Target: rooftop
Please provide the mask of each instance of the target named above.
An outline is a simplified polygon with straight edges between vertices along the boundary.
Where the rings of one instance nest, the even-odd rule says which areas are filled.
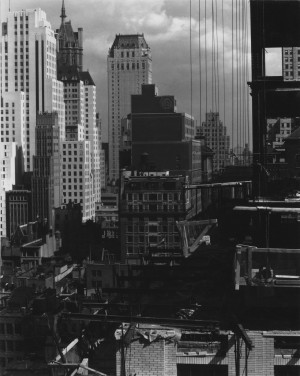
[[[124,35],[118,34],[116,36],[112,46],[109,52],[109,56],[114,58],[114,49],[141,49],[146,48],[144,49],[149,49],[149,47],[144,37],[144,34],[130,34]]]

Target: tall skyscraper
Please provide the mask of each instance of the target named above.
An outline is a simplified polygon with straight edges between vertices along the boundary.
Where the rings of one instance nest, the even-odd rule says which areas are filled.
[[[229,157],[230,137],[225,133],[227,132],[226,128],[220,120],[218,112],[210,112],[206,114],[206,121],[202,123],[200,129],[200,133],[205,136],[206,141],[206,145],[214,152],[213,161],[213,171],[217,172],[229,164]]]
[[[145,39],[143,34],[138,34],[134,35],[116,35],[115,39],[109,51],[107,60],[108,80],[108,129],[109,151],[109,176],[111,180],[117,180],[119,177],[119,145],[121,133],[121,119],[131,112],[131,94],[141,94],[141,84],[152,84],[152,60],[150,48]]]
[[[56,40],[50,24],[46,18],[46,13],[39,9],[8,12],[2,25],[1,52],[2,56],[1,67],[1,95],[9,100],[12,106],[11,117],[3,116],[7,114],[1,114],[1,129],[5,130],[5,134],[1,135],[0,142],[17,142],[19,146],[22,146],[25,164],[25,171],[32,170],[32,157],[35,153],[35,136],[36,114],[40,112],[51,111],[57,111],[61,139],[64,139],[64,117],[63,84],[56,79]],[[25,115],[21,103],[24,98]],[[7,111],[3,107],[1,111]]]
[[[47,20],[45,12],[39,9],[10,12],[1,0],[0,14],[1,24],[0,55],[0,93],[1,97],[0,138],[0,163],[6,167],[1,176],[1,186],[0,221],[1,235],[6,237],[5,218],[5,191],[11,190],[16,181],[20,181],[20,176],[15,176],[16,172],[31,171],[33,167],[33,157],[36,153],[35,130],[37,113],[57,111],[60,139],[64,138],[65,129],[64,120],[63,84],[56,79],[56,40],[50,24]],[[16,150],[18,150],[18,160],[23,166],[16,165]]]
[[[88,141],[91,145],[86,149],[90,151],[91,174],[93,182],[93,193],[90,198],[94,202],[90,204],[94,208],[96,202],[101,202],[101,182],[100,165],[101,143],[99,135],[100,130],[97,126],[96,117],[96,86],[89,72],[87,71],[82,71],[82,55],[83,51],[82,36],[83,30],[79,27],[78,32],[74,32],[70,21],[65,21],[66,15],[64,1],[62,2],[61,17],[62,21],[60,27],[57,31],[58,45],[57,63],[58,69],[58,79],[62,81],[64,85],[65,119],[66,126],[70,129],[78,128],[76,132],[70,132],[65,141],[71,141],[70,134],[76,134],[76,141]],[[80,136],[83,130],[83,138]],[[67,187],[64,192],[67,193]]]
[[[38,217],[44,220],[46,219],[49,227],[53,227],[53,211],[55,207],[59,207],[61,203],[61,183],[60,160],[60,149],[59,134],[58,117],[57,113],[37,114],[36,137],[36,154],[33,158],[32,194],[32,200],[33,208],[32,212],[34,221]]]
[[[67,204],[68,202],[80,203],[82,208],[82,219],[84,222],[95,217],[95,197],[93,183],[93,179],[91,157],[91,145],[90,141],[86,141],[82,125],[76,126],[66,126],[66,140],[62,146],[62,183],[63,203]]]

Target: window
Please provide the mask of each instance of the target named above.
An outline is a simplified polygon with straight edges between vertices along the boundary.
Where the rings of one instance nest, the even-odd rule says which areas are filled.
[[[4,340],[0,340],[0,350],[1,352],[5,352],[6,351],[5,348],[5,341]]]
[[[6,326],[6,330],[7,334],[13,334],[13,327],[12,323],[7,323]]]
[[[8,341],[6,342],[7,346],[7,351],[12,351],[10,352],[14,351],[13,341]]]

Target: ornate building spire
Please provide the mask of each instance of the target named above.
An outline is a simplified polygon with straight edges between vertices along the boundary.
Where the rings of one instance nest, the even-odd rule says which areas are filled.
[[[62,0],[62,3],[61,16],[60,16],[62,20],[62,22],[61,20],[62,24],[64,24],[64,20],[67,16],[66,17],[65,7],[64,0]]]

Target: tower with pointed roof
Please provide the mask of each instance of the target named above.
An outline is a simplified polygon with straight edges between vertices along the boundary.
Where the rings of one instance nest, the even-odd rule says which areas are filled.
[[[108,55],[107,61],[108,79],[108,130],[109,152],[109,177],[111,181],[116,181],[119,177],[119,149],[121,130],[121,119],[127,116],[131,111],[131,95],[136,94],[141,94],[141,90],[142,84],[152,84],[152,63],[151,50],[145,39],[143,34],[123,35],[116,35],[116,36]]]
[[[71,21],[66,21],[66,13],[65,4],[64,0],[62,0],[62,5],[60,19],[61,17],[61,23],[60,28],[56,30],[58,42],[57,46],[58,50],[57,53],[57,63],[58,79],[60,79],[62,72],[67,69],[71,67],[75,68],[79,71],[82,71],[83,65],[83,29],[79,27],[77,32],[73,31]]]
[[[83,221],[94,218],[95,214],[95,203],[101,202],[101,178],[100,167],[101,141],[99,138],[99,129],[96,123],[96,86],[89,72],[83,71],[82,60],[83,49],[82,36],[82,29],[78,28],[78,32],[74,32],[70,21],[66,21],[66,15],[65,2],[62,0],[61,16],[61,26],[57,31],[58,46],[57,65],[57,73],[58,79],[62,81],[64,85],[64,90],[66,137],[63,147],[62,163],[65,168],[62,173],[62,187],[63,203],[67,203],[70,201],[81,204],[83,212]],[[88,166],[82,163],[85,157]],[[73,139],[75,133],[77,138]]]

